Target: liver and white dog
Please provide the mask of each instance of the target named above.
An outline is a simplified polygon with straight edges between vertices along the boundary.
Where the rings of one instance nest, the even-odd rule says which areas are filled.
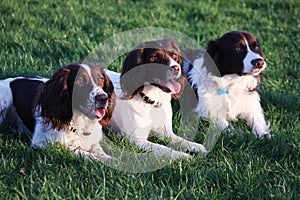
[[[246,120],[247,124],[252,127],[253,133],[259,137],[265,136],[270,137],[270,135],[260,102],[260,98],[258,88],[261,82],[261,77],[266,67],[266,63],[263,57],[263,54],[258,39],[249,33],[242,31],[233,31],[225,34],[221,37],[215,40],[209,41],[206,51],[202,52],[191,49],[186,49],[185,52],[188,62],[185,62],[184,69],[198,99],[197,105],[195,110],[199,116],[206,119],[208,118],[217,124],[222,130],[228,127],[230,121],[238,118]]]
[[[138,46],[130,52],[124,61],[121,74],[110,71],[106,72],[114,84],[117,96],[116,104],[111,122],[114,128],[142,149],[150,151],[160,156],[167,156],[173,159],[181,157],[190,157],[190,155],[182,151],[206,153],[206,148],[202,145],[194,142],[188,141],[178,136],[173,132],[172,123],[172,111],[171,102],[172,96],[175,98],[179,97],[184,87],[184,79],[181,67],[182,60],[179,49],[172,39],[164,40],[145,42]],[[176,150],[163,145],[151,142],[148,139],[151,131],[160,137],[165,137],[170,140]]]
[[[32,145],[36,147],[44,147],[49,143],[59,143],[65,145],[68,149],[75,150],[75,154],[79,153],[87,157],[90,157],[106,161],[112,158],[104,152],[99,143],[102,137],[102,126],[108,126],[113,111],[115,100],[114,88],[110,80],[100,66],[90,64],[76,63],[58,69],[49,80],[44,78],[34,77],[22,77],[10,78],[0,81],[0,88],[1,92],[0,97],[0,125],[6,125],[20,132],[25,132],[33,136],[32,141]]]

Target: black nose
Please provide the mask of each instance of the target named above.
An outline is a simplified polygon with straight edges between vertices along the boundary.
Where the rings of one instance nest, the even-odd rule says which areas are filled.
[[[176,74],[180,73],[181,69],[180,66],[176,65],[172,66],[171,67],[171,72],[175,74]]]
[[[95,97],[95,101],[103,105],[106,104],[106,103],[108,99],[107,95],[105,94],[97,94]]]
[[[260,69],[262,68],[264,64],[264,60],[262,59],[254,59],[256,60],[252,60],[251,63],[255,68]]]

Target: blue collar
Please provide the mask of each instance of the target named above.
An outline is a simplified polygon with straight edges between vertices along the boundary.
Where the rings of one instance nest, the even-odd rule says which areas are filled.
[[[225,94],[229,94],[229,90],[227,88],[223,89],[219,88],[217,90],[217,94],[220,95]]]

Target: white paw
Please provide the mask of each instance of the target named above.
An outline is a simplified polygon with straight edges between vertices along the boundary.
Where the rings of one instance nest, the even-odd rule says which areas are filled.
[[[89,158],[89,159],[96,160],[102,162],[111,162],[115,159],[109,155],[105,153],[98,154],[92,153],[90,153],[85,156]]]
[[[261,133],[254,133],[256,137],[261,139],[265,138],[270,139],[272,138],[272,134],[268,132],[263,132]]]
[[[257,127],[252,130],[252,131],[254,135],[256,135],[257,138],[265,138],[265,137],[269,139],[272,138],[272,135],[269,130],[270,124],[268,121],[266,124],[260,127],[254,126]]]
[[[223,118],[218,118],[215,120],[213,121],[216,121],[218,126],[219,126],[222,131],[226,129],[229,125],[229,123],[226,119],[222,117]]]
[[[100,161],[107,162],[111,162],[115,160],[116,159],[107,154],[103,154],[98,156]]]
[[[191,158],[192,156],[186,153],[178,151],[172,151],[171,153],[171,157],[172,159],[187,158]]]
[[[201,144],[195,143],[191,145],[190,148],[190,152],[196,153],[200,153],[207,154],[208,152],[205,146],[204,146]]]

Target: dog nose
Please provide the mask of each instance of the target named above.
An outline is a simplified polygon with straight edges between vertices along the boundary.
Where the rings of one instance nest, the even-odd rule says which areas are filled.
[[[95,101],[100,103],[101,104],[105,104],[107,102],[108,98],[106,94],[97,94],[95,97]]]
[[[180,66],[176,65],[175,65],[171,67],[171,70],[172,72],[178,74],[176,73],[180,73],[181,69]]]
[[[264,60],[262,59],[254,59],[256,60],[252,60],[251,63],[255,68],[260,69],[262,68],[264,64]]]

